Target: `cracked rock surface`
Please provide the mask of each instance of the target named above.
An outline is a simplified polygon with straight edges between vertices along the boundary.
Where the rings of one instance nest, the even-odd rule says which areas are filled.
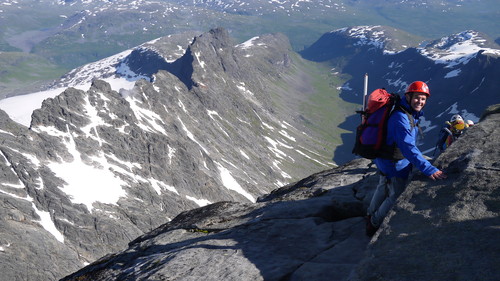
[[[127,250],[101,259],[64,280],[197,280],[201,278],[205,280],[281,280],[285,278],[292,280],[342,280],[346,278],[361,258],[370,239],[364,235],[364,221],[362,217],[366,208],[366,200],[373,189],[375,169],[368,160],[359,159],[341,167],[316,174],[296,183],[284,187],[252,204],[221,202],[180,214],[174,220],[131,242]]]

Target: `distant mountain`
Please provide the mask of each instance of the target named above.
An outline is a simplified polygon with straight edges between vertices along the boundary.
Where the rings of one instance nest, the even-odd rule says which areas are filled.
[[[500,74],[500,48],[481,33],[469,30],[426,43],[418,47],[406,40],[406,36],[394,36],[402,33],[383,26],[363,26],[336,30],[324,35],[309,48],[301,52],[304,58],[315,61],[330,63],[335,71],[351,77],[342,88],[341,96],[347,101],[362,104],[363,82],[365,72],[369,75],[369,93],[377,88],[385,88],[390,92],[395,92],[402,95],[411,81],[420,80],[425,81],[430,87],[431,96],[425,108],[425,119],[422,125],[426,139],[421,148],[431,154],[441,127],[455,113],[461,114],[465,119],[470,119],[475,122],[479,120],[480,115],[488,105],[500,102],[497,79]],[[354,134],[344,134],[343,145],[337,148],[334,159],[339,164],[350,158]],[[359,117],[354,115],[340,126],[352,132],[359,122]]]
[[[130,240],[168,221],[183,211],[221,201],[250,202],[278,187],[314,172],[335,166],[331,161],[331,151],[325,149],[325,144],[301,117],[300,108],[305,90],[314,91],[313,81],[303,66],[308,64],[293,52],[286,37],[279,34],[255,37],[242,44],[235,44],[225,29],[217,29],[187,39],[187,34],[163,38],[144,44],[135,49],[78,69],[70,73],[55,86],[73,86],[46,100],[32,114],[30,124],[18,124],[2,111],[0,120],[0,168],[2,172],[0,190],[0,269],[3,280],[52,280],[59,278],[108,253],[123,249]],[[14,106],[14,111],[29,105],[24,95],[3,101],[22,100],[24,106]],[[93,77],[102,78],[93,80],[90,89],[76,89],[90,81]],[[128,87],[113,90],[126,82]]]
[[[116,0],[112,1],[96,0],[92,1],[74,0],[70,1],[56,0],[4,0],[0,7],[0,52],[23,51],[37,55],[66,70],[70,70],[132,48],[144,42],[171,34],[176,34],[188,31],[206,31],[218,27],[226,28],[234,39],[240,42],[260,34],[281,32],[288,37],[294,50],[299,51],[311,45],[323,34],[333,29],[349,26],[370,25],[389,25],[420,37],[431,39],[470,29],[481,31],[495,38],[500,36],[495,25],[500,2],[492,0],[460,1],[398,1],[394,0],[376,1],[363,0],[353,1],[333,1],[325,0],[303,1],[263,1],[259,0],[243,1],[190,1]],[[35,58],[31,68],[48,67]],[[28,92],[20,87],[18,91],[8,91],[9,95],[23,94]],[[52,74],[52,78],[57,79],[62,72]],[[46,83],[48,79],[43,75],[39,80]],[[16,68],[15,64],[3,66]],[[24,81],[20,81],[18,86],[23,86]],[[0,92],[0,98],[6,96]]]

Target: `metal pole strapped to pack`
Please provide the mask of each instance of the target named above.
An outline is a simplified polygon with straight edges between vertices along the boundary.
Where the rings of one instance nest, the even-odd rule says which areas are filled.
[[[365,110],[366,106],[366,99],[368,88],[368,74],[366,73],[364,77],[364,84],[363,101],[363,105],[362,110]]]

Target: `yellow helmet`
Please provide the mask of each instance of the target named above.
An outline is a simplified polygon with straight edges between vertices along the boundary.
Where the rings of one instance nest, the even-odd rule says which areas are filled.
[[[465,128],[465,124],[463,120],[456,120],[453,124],[453,128],[456,130],[463,130]]]

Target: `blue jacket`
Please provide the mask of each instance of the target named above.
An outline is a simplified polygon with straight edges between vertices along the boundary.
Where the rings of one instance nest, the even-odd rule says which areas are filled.
[[[415,121],[415,126],[411,130],[410,121],[406,113],[397,110],[393,112],[388,121],[387,144],[391,145],[395,143],[402,153],[405,159],[399,160],[400,161],[378,158],[374,160],[379,170],[388,178],[396,177],[401,178],[408,178],[413,166],[417,167],[421,172],[427,176],[431,175],[439,170],[424,158],[421,152],[416,146],[416,142],[419,129],[418,128],[419,119],[423,114],[423,112],[415,112],[408,104],[404,96],[401,100],[401,105],[411,113]]]

